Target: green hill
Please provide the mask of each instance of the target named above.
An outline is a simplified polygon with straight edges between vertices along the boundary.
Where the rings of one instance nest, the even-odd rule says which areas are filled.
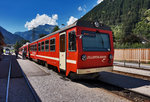
[[[109,25],[112,29],[114,33],[115,38],[115,42],[116,48],[120,47],[150,47],[149,45],[150,41],[150,0],[105,0],[99,4],[95,7],[89,12],[80,19],[80,20],[97,21],[102,22],[107,25]],[[132,46],[127,46],[129,45],[134,45]],[[144,42],[144,46],[143,45]]]

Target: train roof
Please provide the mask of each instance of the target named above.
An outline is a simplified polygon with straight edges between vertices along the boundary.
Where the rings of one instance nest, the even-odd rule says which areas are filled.
[[[95,26],[95,22],[89,21],[84,21],[78,20],[72,24],[61,29],[47,35],[43,37],[32,42],[30,43],[33,43],[40,40],[50,36],[64,31],[70,28],[72,28],[76,26],[85,27],[99,29],[112,31],[110,27],[101,23],[97,22],[99,23],[99,26],[97,27]]]
[[[28,45],[29,44],[31,43],[27,42],[25,43],[27,44],[22,45],[19,49],[24,47]]]

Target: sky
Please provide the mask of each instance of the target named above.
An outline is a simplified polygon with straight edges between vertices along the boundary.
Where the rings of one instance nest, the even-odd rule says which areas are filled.
[[[39,25],[49,24],[52,25],[57,25],[61,28],[63,23],[66,26],[73,23],[75,21],[80,18],[93,8],[95,6],[103,1],[104,0],[1,0],[0,5],[0,26],[13,33],[15,32],[22,31],[26,31],[38,26]]]

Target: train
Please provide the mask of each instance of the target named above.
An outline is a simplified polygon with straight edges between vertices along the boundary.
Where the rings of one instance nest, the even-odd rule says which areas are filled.
[[[78,75],[86,75],[103,71],[112,71],[113,67],[114,50],[113,45],[113,34],[111,28],[108,26],[98,22],[97,20],[96,22],[90,21],[80,21],[78,20],[72,24],[54,32],[36,40],[30,43],[28,43],[19,48],[19,54],[22,55],[22,50],[26,51],[26,57],[30,59],[32,59],[40,63],[45,63],[46,66],[50,65],[55,66],[55,67],[58,71],[59,72],[63,71],[67,77],[70,73],[74,73]]]

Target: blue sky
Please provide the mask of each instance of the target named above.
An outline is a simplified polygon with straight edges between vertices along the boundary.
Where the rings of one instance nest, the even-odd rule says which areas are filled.
[[[48,23],[49,24],[55,25],[56,24],[60,26],[62,25],[60,24],[66,24],[64,25],[70,24],[77,19],[78,19],[85,14],[95,6],[93,5],[96,5],[102,1],[104,0],[52,0],[54,1],[50,0],[1,0],[0,5],[0,26],[1,26],[9,31],[13,33],[17,31],[25,31],[42,24]]]

